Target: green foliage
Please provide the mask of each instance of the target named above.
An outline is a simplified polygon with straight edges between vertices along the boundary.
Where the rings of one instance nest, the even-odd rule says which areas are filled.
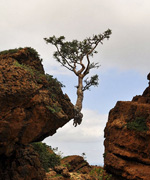
[[[46,172],[47,171],[48,173],[49,169],[50,168],[54,168],[55,166],[60,165],[60,156],[56,155],[55,153],[49,152],[53,150],[52,148],[44,143],[40,142],[36,142],[38,143],[32,143],[32,145],[34,149],[39,155],[40,160],[42,165]]]
[[[84,96],[83,95],[83,91],[88,90],[89,90],[91,86],[98,86],[98,75],[95,75],[90,78],[90,81],[88,78],[84,80],[85,76],[89,73],[91,69],[99,67],[99,63],[92,62],[90,61],[90,57],[94,57],[92,56],[97,53],[96,48],[100,43],[103,44],[104,39],[109,39],[109,38],[111,34],[111,30],[109,29],[102,34],[94,35],[91,37],[87,38],[82,41],[75,40],[69,41],[65,41],[65,37],[63,36],[58,37],[58,38],[54,36],[48,38],[44,38],[45,41],[55,46],[56,50],[53,55],[56,60],[57,61],[63,66],[74,73],[78,78],[78,85],[76,86],[77,90],[77,100],[75,106],[75,112],[73,125],[76,127],[78,123],[80,125],[82,121],[83,116],[81,112],[82,108],[82,104]]]
[[[107,152],[103,153],[103,158],[105,159],[107,155]]]
[[[105,174],[103,169],[98,167],[94,168],[93,168],[90,173],[91,175],[92,176],[96,178],[98,180],[111,180],[112,176],[113,175],[107,174]]]
[[[142,117],[137,117],[137,118],[132,121],[131,121],[126,124],[127,128],[131,130],[135,130],[141,132],[145,132],[149,130],[149,128],[148,128],[146,123],[146,119]]]
[[[14,66],[22,68],[29,72],[30,72],[31,75],[34,75],[34,71],[36,71],[31,68],[31,67],[24,64],[21,64],[17,61],[15,61],[14,64]]]
[[[41,57],[40,56],[37,51],[33,48],[29,47],[24,47],[26,48],[18,48],[6,50],[0,52],[0,55],[13,54],[18,52],[19,50],[26,49],[26,53],[29,53],[34,55],[35,57],[40,59],[41,62],[43,60],[39,58]]]
[[[16,49],[11,49],[2,51],[1,50],[0,55],[12,54],[16,53],[20,50],[24,48],[14,48]]]
[[[88,90],[90,90],[90,87],[93,86],[98,86],[99,82],[98,84],[98,75],[95,75],[91,77],[89,81],[89,78],[87,78],[84,80],[85,86],[83,87],[83,91]]]
[[[48,88],[51,93],[51,95],[50,93],[51,99],[56,100],[57,100],[59,96],[57,95],[61,94],[62,90],[60,89],[63,87],[65,87],[62,83],[57,80],[57,78],[55,78],[51,75],[47,74],[45,76],[47,80],[49,83],[49,84]],[[58,109],[56,105],[53,105],[53,108],[50,104],[50,106],[46,107],[54,113],[60,111],[59,107]]]
[[[63,36],[61,36],[57,38],[54,36],[48,38],[44,38],[45,41],[55,46],[57,50],[55,51],[53,55],[56,60],[63,66],[72,71],[79,77],[79,76],[83,78],[88,74],[91,69],[100,67],[99,66],[99,63],[92,62],[89,60],[89,56],[93,57],[94,54],[98,52],[94,50],[100,42],[102,45],[104,39],[109,39],[109,38],[111,34],[111,30],[109,28],[108,30],[103,33],[104,34],[93,35],[92,39],[91,37],[87,38],[82,41],[75,40],[71,41],[65,41],[65,37]],[[85,90],[89,90],[90,86],[97,86],[98,84],[98,75],[94,75],[96,76],[92,76],[90,80],[86,79],[84,82],[85,84],[85,88],[84,86],[83,91]],[[84,56],[87,60],[87,62],[85,63],[83,63]]]
[[[29,47],[25,47],[27,52],[32,54],[37,58],[39,58],[42,62],[42,59],[40,59],[40,56],[37,51],[33,48]]]
[[[68,41],[65,42],[65,37],[63,36],[59,36],[61,37],[57,38],[54,36],[48,38],[44,38],[44,41],[45,39],[46,43],[50,43],[58,47],[59,45],[60,47],[60,54],[58,51],[54,52],[54,59],[55,57],[57,61],[60,62],[65,65],[67,64],[66,59],[68,59],[68,62],[71,64],[78,61],[79,62],[82,57],[87,55],[88,54],[91,56],[93,56],[94,53],[97,53],[97,51],[92,51],[93,47],[100,42],[101,44],[104,39],[109,39],[109,38],[111,34],[111,30],[109,28],[108,30],[103,33],[104,34],[95,35],[94,34],[92,38],[87,38],[82,41],[74,40],[70,42]],[[90,52],[92,53],[89,53]]]
[[[14,66],[19,67],[29,72],[35,79],[39,84],[43,82],[43,78],[47,80],[49,83],[47,84],[50,84],[46,87],[50,90],[51,94],[51,98],[54,100],[55,100],[57,95],[61,92],[61,88],[64,87],[65,87],[62,83],[57,80],[57,78],[55,78],[51,75],[47,74],[46,75],[32,68],[32,67],[25,64],[21,64],[17,61],[15,61],[14,64]],[[54,108],[50,110],[52,110],[52,111],[56,112],[60,111],[60,108],[56,106],[58,105],[54,104],[54,106],[50,108]]]
[[[64,85],[60,82],[56,79],[58,78],[54,78],[52,75],[46,74],[46,78],[47,80],[55,90],[61,89],[59,88],[61,87],[65,87],[65,85]]]
[[[45,75],[34,69],[33,69],[29,66],[25,64],[21,64],[17,61],[15,61],[14,64],[14,66],[19,67],[27,71],[33,76],[34,76],[38,84],[39,82],[39,84],[42,83],[42,79]]]
[[[52,113],[56,113],[60,112],[62,108],[57,106],[57,104],[53,104],[52,106],[46,106]]]

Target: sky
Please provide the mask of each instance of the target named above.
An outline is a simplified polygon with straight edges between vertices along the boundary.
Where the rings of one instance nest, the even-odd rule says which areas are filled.
[[[63,88],[63,93],[67,93],[73,104],[76,100],[76,91],[77,79],[72,73],[60,66],[53,57],[53,53],[56,49],[51,45],[47,45],[42,38],[47,38],[54,35],[58,37],[62,35],[65,36],[68,42],[74,39],[81,40],[106,31],[108,28],[112,30],[112,34],[109,40],[104,41],[103,45],[99,45],[97,48],[98,53],[91,60],[100,63],[100,68],[92,71],[91,74],[99,74],[99,86],[91,88],[91,90],[84,93],[83,111],[84,117],[81,125],[74,128],[72,120],[62,128],[58,129],[57,133],[51,137],[46,138],[44,142],[53,147],[57,147],[63,154],[63,156],[70,155],[80,155],[84,152],[89,163],[92,164],[103,165],[103,156],[104,148],[103,144],[104,138],[104,130],[108,117],[109,112],[115,105],[117,101],[130,101],[136,95],[141,95],[145,88],[148,86],[147,75],[150,71],[150,38],[149,34],[150,30],[150,0],[144,0],[76,0],[28,0],[24,1],[20,0],[0,0],[0,20],[1,24],[0,31],[0,51],[21,47],[31,47],[37,50],[43,60],[44,71],[56,77],[67,87]]]

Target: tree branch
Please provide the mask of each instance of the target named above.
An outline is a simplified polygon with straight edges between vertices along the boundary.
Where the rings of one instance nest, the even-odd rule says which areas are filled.
[[[57,45],[54,46],[56,47],[58,52],[63,59],[64,59],[68,66],[67,66],[63,63],[60,61],[61,64],[68,69],[74,72],[73,68],[74,70],[73,66],[70,65],[68,61],[63,55],[60,51]],[[68,68],[69,65],[70,68]]]
[[[78,76],[84,71],[85,67],[83,63],[82,64],[83,58],[83,56],[80,60],[80,65],[83,67],[77,72]]]
[[[83,74],[84,74],[84,78],[89,72],[90,63],[89,56],[94,50],[97,46],[99,44],[100,40],[98,41],[97,42],[95,45],[86,55],[88,63],[86,69]]]

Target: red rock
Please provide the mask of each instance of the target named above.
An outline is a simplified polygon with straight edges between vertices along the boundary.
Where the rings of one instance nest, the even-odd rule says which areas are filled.
[[[72,155],[74,156],[68,156],[64,158],[61,160],[61,164],[65,165],[68,169],[70,172],[76,172],[78,171],[84,173],[88,173],[91,169],[91,168],[87,161],[84,160],[83,157],[76,155]]]
[[[32,146],[22,147],[22,148],[18,146],[14,155],[10,157],[7,157],[4,155],[0,157],[0,180],[33,180],[31,179],[42,180],[45,176],[45,172],[41,165],[40,161],[39,160],[38,154],[33,151]]]
[[[64,125],[72,119],[74,115],[74,107],[67,95],[64,95],[59,84],[55,80],[51,78],[49,82],[44,72],[43,67],[39,58],[36,53],[32,52],[30,48],[25,48],[13,53],[8,53],[4,55],[0,52],[0,119],[0,160],[2,156],[8,157],[10,160],[14,155],[18,147],[23,147],[33,142],[42,141],[43,139],[56,133],[56,130]],[[1,178],[4,177],[0,174]]]
[[[109,172],[115,175],[119,179],[141,180],[140,179],[146,180],[150,180],[150,87],[147,87],[142,96],[138,96],[134,97],[132,101],[125,102],[121,101],[117,102],[116,106],[110,111],[108,121],[105,130],[105,142],[104,140],[105,150],[104,159],[105,169]]]

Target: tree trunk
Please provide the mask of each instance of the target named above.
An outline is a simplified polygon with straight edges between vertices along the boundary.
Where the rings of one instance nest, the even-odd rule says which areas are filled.
[[[82,121],[83,114],[81,112],[82,108],[83,96],[83,79],[79,74],[78,78],[78,82],[77,93],[77,99],[76,103],[74,107],[75,113],[74,119],[74,123],[73,123],[75,127],[79,124],[80,125]]]

